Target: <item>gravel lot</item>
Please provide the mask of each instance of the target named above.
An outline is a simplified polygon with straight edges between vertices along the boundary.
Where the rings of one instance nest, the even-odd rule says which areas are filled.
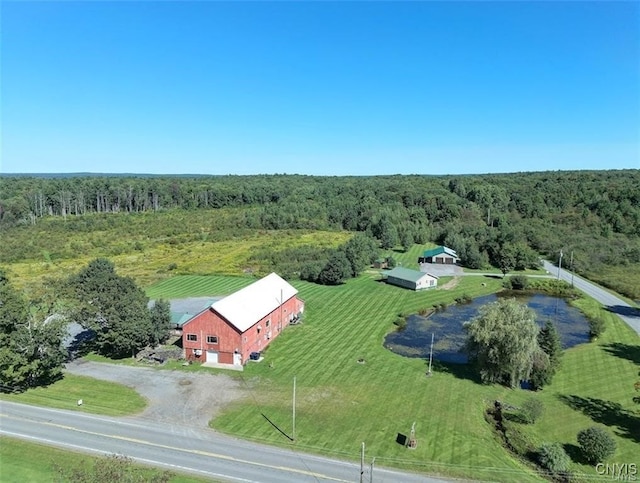
[[[226,405],[248,395],[248,391],[242,387],[241,382],[223,374],[188,373],[179,371],[126,366],[78,360],[66,364],[66,371],[73,374],[87,376],[119,383],[134,389],[148,400],[148,407],[141,414],[132,417],[196,427],[206,427],[211,419]]]

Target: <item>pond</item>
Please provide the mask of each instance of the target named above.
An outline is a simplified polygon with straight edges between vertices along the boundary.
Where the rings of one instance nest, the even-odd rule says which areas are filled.
[[[471,303],[453,305],[444,310],[425,317],[416,314],[408,316],[406,328],[388,334],[384,342],[385,347],[398,354],[409,357],[428,358],[432,334],[434,335],[433,360],[445,362],[467,363],[467,355],[460,352],[464,344],[466,336],[462,325],[477,315],[480,307],[488,303],[495,302],[499,295],[493,294],[474,299]],[[585,316],[577,309],[569,305],[564,299],[542,294],[528,294],[515,296],[521,303],[525,303],[536,312],[538,325],[542,326],[547,318],[555,322],[565,349],[589,341],[589,324]],[[515,297],[510,292],[509,297]]]

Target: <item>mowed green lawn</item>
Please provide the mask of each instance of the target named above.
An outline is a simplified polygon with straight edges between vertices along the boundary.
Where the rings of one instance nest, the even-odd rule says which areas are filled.
[[[417,293],[381,283],[376,273],[368,273],[341,286],[329,287],[294,281],[306,305],[303,324],[289,328],[266,350],[264,363],[248,363],[242,376],[252,396],[247,402],[234,405],[211,423],[214,428],[241,437],[275,444],[292,445],[300,449],[357,459],[361,443],[365,442],[368,462],[374,455],[378,464],[453,476],[505,481],[538,479],[534,472],[506,452],[483,418],[483,410],[496,398],[519,405],[531,392],[478,384],[475,375],[464,365],[435,366],[434,375],[426,377],[427,361],[397,356],[383,347],[383,338],[399,313],[410,313],[440,302],[449,302],[464,293],[474,297],[496,291],[502,280],[483,277],[461,277],[456,288]],[[633,386],[638,370],[640,343],[637,336],[613,315],[607,313],[609,329],[601,341],[567,350],[562,371],[550,387],[536,394],[546,403],[547,411],[541,422],[526,429],[537,442],[560,441],[571,451],[577,431],[594,423],[607,424],[616,435],[619,449],[615,457],[615,462],[635,462],[640,451],[640,444],[636,438],[621,435],[635,427],[637,416],[631,414]],[[252,282],[250,277],[176,277],[151,287],[148,291],[149,296],[170,298],[188,295],[223,295]],[[591,415],[585,415],[584,400],[594,398],[620,405],[619,423],[627,429],[611,424],[611,417],[596,417],[597,409],[589,409]],[[292,392],[294,375],[297,381],[296,402],[296,440],[293,444],[266,420],[265,416],[287,434],[292,436]],[[408,436],[412,422],[416,422],[417,450],[408,450],[395,442],[398,432]],[[596,476],[591,467],[575,464],[575,471]],[[625,346],[610,346],[617,341]]]
[[[303,324],[289,328],[267,349],[263,364],[248,363],[243,374],[252,396],[248,403],[234,406],[213,422],[214,428],[242,437],[279,444],[290,444],[265,418],[263,414],[290,435],[292,428],[292,378],[297,377],[296,430],[296,448],[357,458],[362,441],[366,443],[368,457],[376,456],[378,463],[431,472],[490,479],[506,475],[526,476],[525,470],[504,451],[483,420],[484,403],[511,391],[500,387],[481,386],[465,377],[439,372],[427,379],[425,360],[402,358],[382,348],[383,339],[400,311],[409,313],[434,304],[449,301],[463,293],[478,296],[495,291],[501,281],[487,278],[469,277],[462,279],[456,289],[416,293],[379,282],[377,274],[366,274],[341,286],[327,287],[303,282],[294,282],[306,304]],[[221,295],[252,282],[249,278],[208,277],[208,288],[204,287],[205,278],[176,277],[150,288],[147,293],[152,297],[172,298],[177,295],[186,295],[185,286],[192,285],[198,289],[191,295]],[[412,452],[394,442],[398,433],[408,434],[415,421],[419,447]],[[494,466],[506,472],[495,473]]]
[[[0,399],[21,403],[94,413],[114,416],[131,415],[142,411],[146,406],[146,400],[134,390],[123,385],[107,381],[65,373],[64,378],[46,387],[38,387],[30,389],[23,393],[15,394],[0,394]],[[83,404],[78,406],[77,401],[83,399]]]

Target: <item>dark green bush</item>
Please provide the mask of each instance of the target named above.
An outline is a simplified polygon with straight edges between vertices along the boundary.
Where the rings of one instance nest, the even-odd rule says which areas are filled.
[[[605,460],[614,454],[616,450],[616,442],[610,434],[610,433],[600,427],[592,426],[579,432],[577,436],[577,440],[584,456],[587,461],[592,464],[596,464]]]
[[[510,277],[511,287],[514,290],[525,290],[528,288],[529,284],[529,279],[527,276],[523,275],[517,275]]]

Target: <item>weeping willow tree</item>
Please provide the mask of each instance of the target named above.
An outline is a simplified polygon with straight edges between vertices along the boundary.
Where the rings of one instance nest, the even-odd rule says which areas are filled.
[[[501,299],[496,302],[481,307],[478,315],[465,326],[467,333],[466,349],[470,360],[477,365],[484,383],[504,383],[514,387],[522,380],[529,378],[535,361],[546,355],[539,347],[538,338],[539,329],[535,321],[535,312],[524,304],[519,303],[514,299]]]

